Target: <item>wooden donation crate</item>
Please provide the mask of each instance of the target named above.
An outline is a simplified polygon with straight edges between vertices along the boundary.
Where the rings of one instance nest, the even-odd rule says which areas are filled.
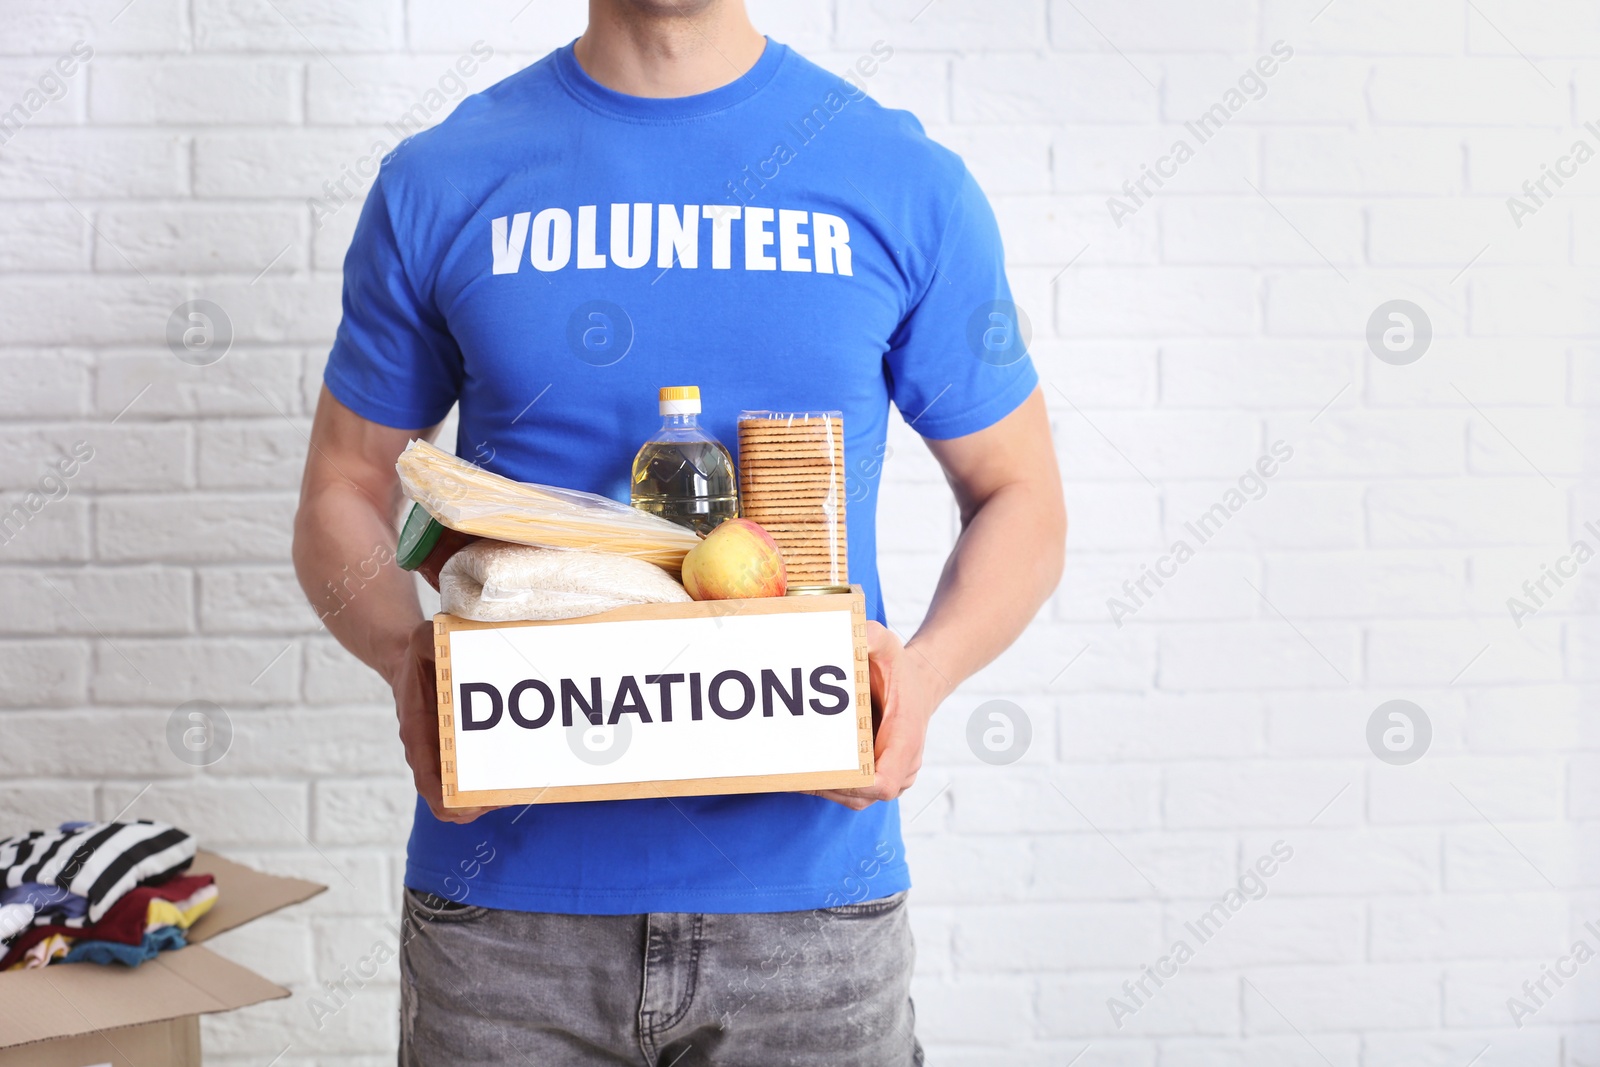
[[[550,622],[478,623],[442,613],[434,617],[444,806],[459,807],[861,787],[872,784],[874,764],[863,594],[859,586],[846,593],[624,607],[590,616]]]

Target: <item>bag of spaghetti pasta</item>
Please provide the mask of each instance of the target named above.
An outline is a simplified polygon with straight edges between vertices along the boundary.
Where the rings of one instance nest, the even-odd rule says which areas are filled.
[[[502,541],[551,548],[570,548],[628,556],[651,562],[677,575],[685,554],[701,540],[693,531],[615,500],[586,492],[517,481],[485,471],[425,441],[413,439],[395,464],[405,493],[441,524],[459,532]]]

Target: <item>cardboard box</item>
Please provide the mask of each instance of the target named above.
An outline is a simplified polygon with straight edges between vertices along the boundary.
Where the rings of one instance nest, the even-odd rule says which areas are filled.
[[[161,954],[135,968],[84,963],[54,965],[34,970],[0,972],[0,1067],[200,1067],[199,1015],[232,1010],[289,995],[289,991],[201,946],[209,938],[324,891],[318,883],[264,874],[201,849],[187,873],[213,875],[220,891],[216,905],[190,929],[187,948]]]
[[[547,622],[480,624],[441,613],[435,619],[443,794],[446,807],[458,807],[858,787],[871,784],[874,768],[863,593],[858,586],[850,593],[625,607],[587,617]]]

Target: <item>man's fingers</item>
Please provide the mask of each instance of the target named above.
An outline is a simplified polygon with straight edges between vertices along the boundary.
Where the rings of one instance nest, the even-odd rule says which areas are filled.
[[[877,801],[862,797],[851,791],[827,790],[820,791],[812,791],[811,795],[842,805],[854,811],[861,811]]]
[[[414,773],[414,782],[420,796],[424,799],[433,815],[441,821],[460,824],[469,823],[485,813],[495,809],[488,807],[472,807],[448,808],[443,805],[442,783],[437,776],[425,777],[419,773]]]
[[[430,809],[439,821],[456,824],[466,824],[472,822],[489,809],[480,808],[450,809],[430,805]]]
[[[891,745],[889,750],[879,756],[873,785],[846,789],[806,791],[811,794],[841,804],[856,810],[862,810],[875,802],[896,799],[910,789],[917,777],[920,760],[916,752],[900,756],[901,745]]]
[[[842,804],[855,810],[861,810],[877,802],[895,799],[909,787],[909,782],[897,788],[884,779],[880,777],[870,786],[847,789],[839,789],[810,791],[811,794]]]
[[[899,638],[888,628],[875,620],[868,620],[866,627],[866,638],[869,655],[875,655],[892,650],[897,650],[902,646]]]
[[[474,821],[485,813],[494,809],[485,807],[465,808],[444,808],[440,806],[435,806],[430,803],[430,807],[436,818],[442,821],[457,824],[466,824]]]

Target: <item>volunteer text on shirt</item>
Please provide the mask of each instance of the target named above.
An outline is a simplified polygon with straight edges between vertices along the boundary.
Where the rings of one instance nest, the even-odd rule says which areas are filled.
[[[842,217],[822,212],[733,205],[682,205],[638,203],[612,203],[609,214],[609,257],[599,250],[597,230],[598,205],[577,206],[575,269],[597,269],[612,265],[633,270],[647,265],[651,260],[653,230],[656,267],[698,268],[702,224],[709,224],[711,269],[732,269],[734,224],[741,226],[744,269],[852,275],[848,225]],[[574,229],[572,212],[555,207],[494,218],[491,223],[492,273],[513,274],[519,270],[525,253],[533,267],[544,272],[559,271],[574,263]]]

